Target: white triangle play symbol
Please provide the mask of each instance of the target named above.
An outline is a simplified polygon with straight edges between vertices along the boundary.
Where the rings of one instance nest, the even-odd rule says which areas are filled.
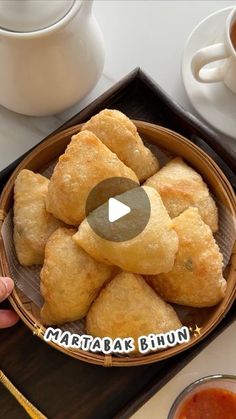
[[[110,222],[114,222],[131,212],[131,211],[130,207],[126,205],[114,198],[110,198],[108,202],[108,217]]]

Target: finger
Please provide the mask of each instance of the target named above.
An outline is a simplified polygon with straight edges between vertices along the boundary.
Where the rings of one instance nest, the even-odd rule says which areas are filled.
[[[0,302],[4,300],[9,296],[12,291],[14,287],[14,283],[12,279],[7,277],[0,277]]]
[[[10,327],[14,325],[18,322],[19,318],[19,317],[14,311],[6,309],[7,310],[0,310],[0,329]]]

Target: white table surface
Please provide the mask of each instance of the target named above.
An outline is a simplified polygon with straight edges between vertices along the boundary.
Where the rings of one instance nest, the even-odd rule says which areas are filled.
[[[230,326],[197,356],[171,380],[161,389],[142,407],[132,416],[132,419],[167,419],[168,413],[172,404],[181,391],[188,385],[194,381],[204,376],[219,374],[231,374],[236,375],[236,364],[235,360],[236,348],[236,322],[235,322]]]
[[[200,20],[216,10],[226,7],[236,5],[236,1],[145,1],[141,0],[123,1],[101,1],[97,0],[94,5],[94,12],[104,34],[106,49],[106,60],[103,75],[94,90],[82,101],[72,108],[58,115],[40,118],[28,117],[16,114],[0,106],[0,170],[6,166],[52,131],[94,99],[122,77],[137,66],[140,66],[174,98],[187,109],[193,111],[185,94],[180,74],[181,57],[185,43],[190,33]],[[132,417],[136,419],[165,419],[171,404],[180,391],[189,383],[202,376],[214,373],[229,373],[236,374],[235,354],[236,350],[236,321],[153,397]]]

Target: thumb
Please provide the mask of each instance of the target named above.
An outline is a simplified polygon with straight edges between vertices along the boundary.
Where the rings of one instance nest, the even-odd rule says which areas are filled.
[[[12,291],[14,287],[14,283],[12,279],[7,277],[0,277],[0,302],[4,300],[9,296]]]

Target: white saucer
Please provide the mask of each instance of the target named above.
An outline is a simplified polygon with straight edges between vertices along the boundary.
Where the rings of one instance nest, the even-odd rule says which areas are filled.
[[[191,103],[200,116],[213,126],[226,135],[236,138],[236,94],[232,93],[222,82],[214,83],[200,83],[194,79],[191,70],[191,58],[196,51],[206,46],[223,41],[223,37],[225,21],[232,7],[220,10],[212,14],[199,23],[190,35],[185,47],[182,62],[182,75],[185,88],[189,99]]]

